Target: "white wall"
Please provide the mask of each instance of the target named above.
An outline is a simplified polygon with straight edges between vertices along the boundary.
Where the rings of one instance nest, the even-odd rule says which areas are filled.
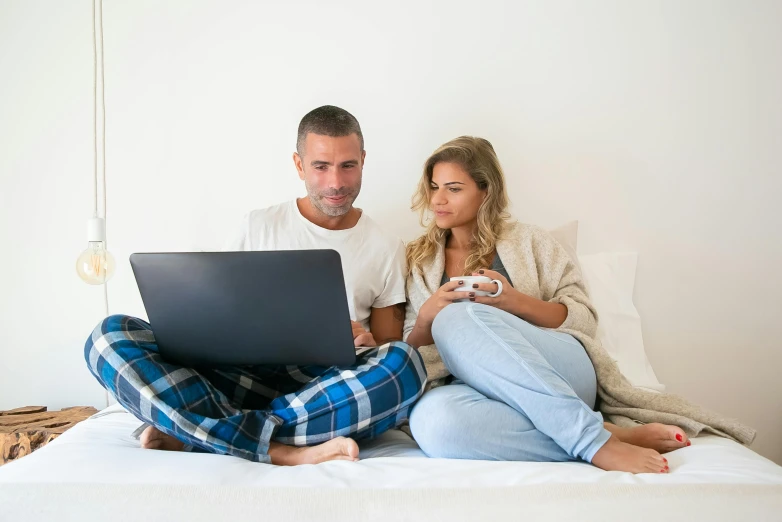
[[[419,229],[408,203],[425,157],[442,142],[466,132],[492,140],[507,172],[516,217],[549,227],[571,219],[581,220],[581,252],[631,248],[640,252],[636,295],[651,363],[670,390],[757,427],[756,450],[782,463],[782,387],[781,266],[778,151],[782,144],[782,3],[774,1],[442,1],[374,4],[365,2],[105,1],[109,244],[120,265],[109,289],[112,312],[144,314],[126,258],[134,251],[218,248],[244,212],[304,193],[291,161],[298,121],[311,108],[331,102],[352,111],[363,124],[368,154],[360,206],[403,239],[414,238]],[[77,280],[73,262],[85,245],[85,222],[91,213],[92,133],[92,57],[90,0],[76,1],[0,1],[0,292],[0,409],[36,403],[56,408],[78,404],[101,405],[105,397],[82,362],[82,343],[102,312],[102,292]]]

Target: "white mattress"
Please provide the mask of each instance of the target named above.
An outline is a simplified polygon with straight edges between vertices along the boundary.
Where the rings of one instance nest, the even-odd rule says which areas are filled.
[[[712,520],[755,519],[782,520],[782,468],[739,444],[713,436],[696,437],[692,446],[667,454],[672,473],[665,475],[639,475],[603,471],[584,463],[543,463],[468,461],[426,458],[412,439],[396,430],[361,445],[361,462],[329,462],[314,466],[282,467],[260,464],[220,455],[142,450],[130,434],[141,422],[116,405],[79,424],[42,449],[0,468],[0,520],[99,520],[109,515],[113,520],[166,519],[211,520],[251,513],[287,520],[393,520],[448,516],[455,520],[535,512],[544,519],[563,520],[576,515],[580,520],[624,519],[633,508],[633,520],[662,520],[667,512],[676,518],[708,515]],[[654,511],[638,510],[638,506],[654,501]]]

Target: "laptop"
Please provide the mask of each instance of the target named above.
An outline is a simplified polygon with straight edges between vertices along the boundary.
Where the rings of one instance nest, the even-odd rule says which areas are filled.
[[[130,262],[161,355],[167,360],[187,366],[255,365],[259,364],[345,366],[355,365],[356,358],[341,259],[335,250],[291,250],[281,251],[165,253],[133,253]]]

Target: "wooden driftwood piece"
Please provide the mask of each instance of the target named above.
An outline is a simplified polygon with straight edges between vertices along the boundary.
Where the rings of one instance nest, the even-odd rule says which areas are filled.
[[[49,412],[45,406],[29,406],[6,411],[0,411],[0,466],[8,462],[22,457],[43,446],[79,422],[96,413],[97,409],[90,407],[73,407]]]

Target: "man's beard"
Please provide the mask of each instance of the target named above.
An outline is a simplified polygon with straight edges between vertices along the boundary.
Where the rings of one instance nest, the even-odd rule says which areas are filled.
[[[306,186],[310,200],[315,208],[325,215],[331,217],[339,217],[348,213],[352,207],[353,203],[357,197],[361,185],[356,187],[344,188],[338,190],[319,193],[313,188]],[[327,197],[338,197],[340,196],[346,196],[344,203],[339,206],[332,206],[323,199]]]

